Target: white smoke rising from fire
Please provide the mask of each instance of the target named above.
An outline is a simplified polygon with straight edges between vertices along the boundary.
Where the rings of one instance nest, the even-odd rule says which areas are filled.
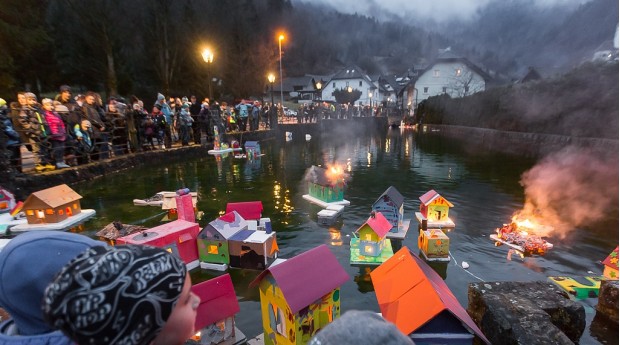
[[[536,231],[537,235],[564,238],[573,230],[579,227],[590,225],[607,217],[613,212],[617,212],[618,198],[618,154],[602,154],[586,149],[569,148],[562,151],[549,155],[538,164],[522,175],[521,182],[525,189],[526,202],[523,209],[514,215],[520,219],[529,219],[541,224],[553,227],[542,227]]]

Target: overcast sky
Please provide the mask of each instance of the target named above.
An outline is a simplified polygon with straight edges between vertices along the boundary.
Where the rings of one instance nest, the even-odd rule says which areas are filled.
[[[392,16],[403,18],[412,17],[416,17],[420,19],[431,19],[437,22],[441,22],[450,19],[467,19],[472,17],[480,7],[487,5],[490,1],[508,1],[506,0],[292,0],[296,2],[322,3],[336,7],[338,11],[348,13],[357,13],[376,17],[379,19],[385,19]],[[564,4],[572,6],[582,3],[588,2],[590,0],[532,0],[537,6],[545,6],[553,4]]]

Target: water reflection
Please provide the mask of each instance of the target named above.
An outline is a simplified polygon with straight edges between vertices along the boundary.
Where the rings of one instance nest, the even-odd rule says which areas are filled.
[[[358,291],[364,293],[370,292],[374,291],[370,274],[375,266],[367,266],[366,265],[358,267],[358,272],[354,279],[358,287]]]

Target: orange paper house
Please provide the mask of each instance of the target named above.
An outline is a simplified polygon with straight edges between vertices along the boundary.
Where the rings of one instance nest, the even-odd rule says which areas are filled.
[[[416,342],[416,339],[422,343],[456,344],[472,343],[474,335],[484,342],[490,344],[484,335],[455,297],[440,276],[420,258],[411,253],[407,247],[403,247],[388,260],[370,273],[381,313],[385,319],[395,324],[400,331],[408,335]]]
[[[32,193],[25,201],[22,208],[26,216],[28,224],[58,223],[68,218],[81,212],[81,207],[80,202],[81,196],[65,184],[57,186]]]
[[[618,245],[603,262],[605,266],[603,276],[609,279],[614,280],[618,280],[619,278],[618,274],[619,270],[618,265],[618,253],[619,249]]]

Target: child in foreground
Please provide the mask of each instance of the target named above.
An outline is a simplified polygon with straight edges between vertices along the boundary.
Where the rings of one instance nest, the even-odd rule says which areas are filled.
[[[43,309],[46,321],[80,345],[95,344],[160,345],[181,345],[195,333],[193,328],[200,299],[190,291],[191,281],[185,265],[182,261],[163,249],[148,246],[120,245],[113,247],[94,247],[87,250],[66,266],[48,286],[44,294]]]

